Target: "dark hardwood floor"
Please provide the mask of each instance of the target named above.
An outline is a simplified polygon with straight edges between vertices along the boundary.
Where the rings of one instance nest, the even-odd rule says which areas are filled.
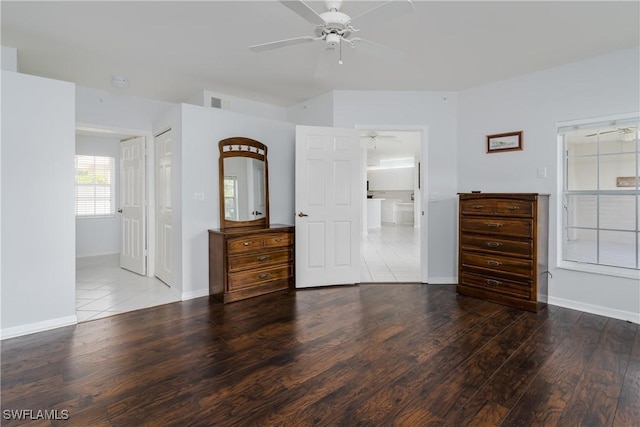
[[[127,426],[307,426],[425,426],[430,425],[519,426],[640,426],[640,335],[636,324],[552,306],[535,314],[456,294],[454,285],[370,284],[353,287],[335,287],[269,295],[222,306],[202,298],[114,316],[2,342],[2,425]],[[32,410],[31,418],[37,417],[39,410],[56,411],[59,418],[68,413],[68,420],[7,421],[11,410]]]

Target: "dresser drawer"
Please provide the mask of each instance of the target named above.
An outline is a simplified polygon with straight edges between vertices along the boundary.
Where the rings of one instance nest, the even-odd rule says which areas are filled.
[[[513,240],[498,238],[494,236],[482,236],[465,234],[460,238],[461,248],[469,250],[475,250],[525,258],[531,258],[533,254],[533,242],[530,240]]]
[[[496,200],[492,199],[473,199],[469,200],[460,200],[460,213],[464,215],[478,215],[480,214],[491,215],[494,213]]]
[[[228,273],[228,290],[231,291],[247,288],[258,284],[287,278],[292,276],[293,272],[293,269],[291,265],[285,265],[283,266],[267,269],[261,269],[251,270],[233,273]]]
[[[229,254],[245,253],[246,252],[263,249],[264,245],[264,236],[254,235],[245,236],[234,238],[230,238],[227,242],[227,249]]]
[[[255,268],[261,268],[273,265],[279,265],[291,263],[293,259],[292,249],[283,249],[285,250],[271,251],[267,251],[242,255],[230,256],[228,259],[228,268],[229,272],[233,272]]]
[[[460,283],[464,285],[480,288],[516,297],[525,298],[531,298],[531,282],[525,281],[515,281],[507,279],[485,275],[479,275],[462,271]]]
[[[264,248],[272,248],[292,246],[293,242],[293,235],[290,233],[275,233],[264,236]]]
[[[519,218],[496,218],[461,217],[461,231],[503,235],[531,238],[533,234],[533,222],[531,219]]]
[[[485,274],[489,272],[493,275],[498,275],[502,277],[514,275],[529,279],[531,278],[533,263],[529,260],[520,259],[497,255],[482,254],[465,251],[461,251],[461,266],[464,271],[476,270],[476,273]]]
[[[505,215],[523,217],[533,217],[534,207],[534,202],[526,200],[516,200],[500,199],[495,201],[495,213],[499,215]]]

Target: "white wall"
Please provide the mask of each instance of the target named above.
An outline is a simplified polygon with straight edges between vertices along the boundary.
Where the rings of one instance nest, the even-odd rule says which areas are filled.
[[[640,321],[640,284],[638,280],[575,272],[558,268],[556,243],[561,232],[558,217],[558,155],[556,122],[634,112],[640,109],[640,57],[638,49],[632,49],[468,90],[459,94],[458,187],[460,192],[479,190],[486,192],[529,192],[550,193],[550,270],[553,275],[549,287],[549,299],[551,303],[614,317]],[[486,134],[523,130],[524,150],[486,155]],[[548,179],[537,178],[536,170],[541,167],[547,168]]]
[[[2,203],[2,278],[1,325],[3,338],[75,323],[75,243],[74,198],[75,105],[74,84],[4,71],[2,75]]]
[[[249,116],[228,111],[182,104],[179,111],[172,111],[155,124],[157,132],[171,125],[175,132],[173,155],[173,184],[179,186],[172,196],[179,206],[174,203],[174,227],[180,227],[180,246],[174,245],[176,261],[175,287],[180,290],[183,299],[208,295],[208,229],[219,227],[218,142],[222,139],[237,136],[249,137],[264,143],[268,148],[269,185],[270,193],[270,220],[272,224],[294,224],[294,156],[295,124]],[[199,202],[194,199],[194,193],[204,193],[204,200]]]
[[[120,253],[120,219],[117,214],[110,217],[88,218],[76,218],[76,257],[81,257]],[[83,155],[115,157],[115,194],[116,210],[119,205],[120,173],[120,138],[111,136],[76,135],[75,154]]]
[[[286,116],[288,120],[299,125],[323,126],[328,127],[333,126],[333,115],[334,101],[333,92],[329,92],[324,94],[289,107]]]
[[[250,100],[211,91],[205,90],[192,97],[189,103],[195,105],[211,108],[211,97],[220,98],[222,102],[221,108],[228,111],[271,119],[278,120],[285,120],[287,114],[285,108],[265,103]]]
[[[1,64],[1,69],[5,71],[9,71],[16,72],[18,71],[17,56],[17,49],[12,47],[0,46],[1,56],[0,60]]]
[[[417,200],[428,214],[426,226],[421,229],[422,239],[429,242],[427,250],[421,254],[421,262],[428,267],[428,277],[423,276],[422,280],[431,283],[455,283],[457,274],[457,243],[456,239],[457,227],[456,211],[457,201],[456,163],[457,149],[457,94],[448,92],[397,91],[335,91],[333,95],[334,99],[333,124],[337,127],[351,128],[361,126],[367,126],[377,129],[392,126],[398,129],[415,130],[419,128],[427,128],[427,134],[422,146],[422,170],[426,189],[423,193],[422,200]]]
[[[129,96],[125,92],[118,94],[100,90],[78,86],[76,90],[76,122],[84,124],[90,124],[121,129],[151,131],[153,122],[165,112],[176,105],[170,103]]]

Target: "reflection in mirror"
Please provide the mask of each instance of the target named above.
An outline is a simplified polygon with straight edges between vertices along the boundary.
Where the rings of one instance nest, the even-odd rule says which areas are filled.
[[[221,140],[219,144],[220,153],[219,164],[220,217],[221,228],[226,229],[246,227],[269,226],[269,200],[268,175],[267,146],[258,141],[244,137],[234,137]]]
[[[264,161],[252,158],[242,157],[230,157],[224,159],[224,219],[234,221],[249,221],[264,218],[266,211],[265,178],[265,172]]]

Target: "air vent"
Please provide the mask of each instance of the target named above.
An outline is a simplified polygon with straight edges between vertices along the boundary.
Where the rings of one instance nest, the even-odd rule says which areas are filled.
[[[215,97],[211,97],[211,105],[210,105],[212,108],[216,108],[221,109],[222,107],[222,99],[220,98]]]

